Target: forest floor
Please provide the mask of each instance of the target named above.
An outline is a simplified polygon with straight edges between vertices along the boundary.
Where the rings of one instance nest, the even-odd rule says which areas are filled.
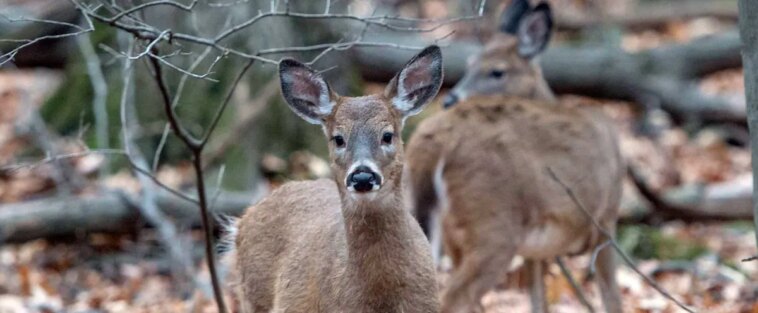
[[[215,308],[209,298],[209,286],[205,269],[187,274],[171,263],[154,231],[144,230],[137,233],[125,235],[91,234],[56,240],[40,240],[0,247],[0,312],[214,312]],[[674,221],[654,225],[626,224],[619,228],[619,244],[637,260],[639,268],[677,298],[704,312],[758,312],[758,262],[740,262],[755,252],[754,231],[750,222],[709,222],[687,223]],[[623,153],[631,163],[645,169],[656,190],[690,182],[713,183],[729,181],[749,174],[749,153],[747,147],[729,144],[721,137],[702,132],[690,137],[679,127],[668,128],[655,140],[635,134],[635,111],[632,104],[568,96],[561,99],[564,105],[599,105],[620,125]],[[4,204],[47,195],[55,184],[49,176],[50,169],[44,164],[26,171],[4,173],[0,186],[0,196]],[[680,312],[673,304],[649,286],[627,266],[621,265],[618,270],[618,278],[628,312]],[[555,312],[581,312],[582,308],[556,265],[551,265],[546,279],[549,302]],[[18,110],[15,92],[9,82],[1,93],[0,111],[6,115],[0,127],[4,139],[1,151],[7,160],[12,159],[12,151],[24,143],[15,141],[13,124],[17,117],[7,118]],[[528,297],[524,290],[510,288],[490,292],[482,301],[489,312],[528,312]],[[600,309],[600,299],[593,281],[586,279],[589,256],[569,258],[569,266],[582,285],[591,302]],[[724,93],[741,91],[741,72],[737,70],[718,74],[703,82],[703,87]],[[5,72],[0,78],[6,82],[14,81],[18,89],[51,81],[48,72]],[[180,166],[162,168],[160,176],[177,188],[189,173]],[[84,174],[92,172],[99,159],[87,155],[67,161]],[[196,231],[186,231],[196,266],[201,267],[201,235]],[[106,179],[105,185],[140,187],[132,176],[121,173]],[[627,212],[636,205],[634,191],[628,183],[622,212]],[[441,272],[440,279],[443,284],[448,274]],[[677,179],[666,179],[673,174]]]

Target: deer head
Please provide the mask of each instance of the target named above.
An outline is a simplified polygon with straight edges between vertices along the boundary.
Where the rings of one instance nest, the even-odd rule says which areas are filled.
[[[552,19],[550,7],[547,3],[541,3],[532,9],[527,0],[514,0],[503,12],[500,19],[499,30],[485,46],[482,52],[469,60],[468,69],[464,76],[445,98],[444,107],[448,108],[471,96],[501,94],[530,98],[547,98],[552,101],[552,94],[544,81],[539,67],[534,59],[546,48],[550,38],[552,29]]]
[[[359,201],[374,199],[377,194],[385,193],[390,194],[394,188],[383,188],[387,185],[398,187],[401,180],[403,152],[400,133],[406,118],[419,112],[438,93],[442,80],[442,61],[440,49],[436,46],[430,46],[411,59],[396,75],[386,87],[383,93],[359,97],[343,97],[331,90],[321,74],[303,64],[291,59],[282,60],[279,67],[282,93],[289,107],[297,114],[308,122],[321,125],[325,134],[329,140],[329,148],[332,170],[341,193],[351,199]]]

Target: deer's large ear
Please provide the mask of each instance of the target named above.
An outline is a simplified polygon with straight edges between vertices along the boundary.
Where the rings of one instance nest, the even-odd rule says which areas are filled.
[[[518,41],[518,53],[523,57],[529,59],[539,54],[545,49],[549,42],[551,36],[553,24],[551,10],[548,4],[543,2],[533,9],[527,15],[523,16],[519,24],[517,33]]]
[[[331,98],[329,86],[320,74],[307,66],[293,59],[282,59],[279,64],[279,72],[282,94],[289,107],[302,118],[313,124],[322,124],[324,119],[331,113],[334,105]]]
[[[530,7],[528,0],[512,0],[510,4],[504,10],[500,17],[499,27],[499,31],[514,35],[517,34],[522,17],[529,11]]]
[[[425,105],[429,103],[438,92],[441,86],[443,77],[442,62],[442,56],[439,46],[433,45],[426,48],[408,62],[399,73],[398,72],[385,89],[384,96],[391,99],[393,106],[406,117],[419,113]]]

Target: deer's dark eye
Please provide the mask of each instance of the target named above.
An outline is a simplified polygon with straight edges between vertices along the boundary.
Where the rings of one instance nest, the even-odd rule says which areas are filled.
[[[385,144],[391,144],[394,136],[393,133],[389,132],[385,132],[382,137],[382,142]]]
[[[492,70],[489,74],[490,77],[498,79],[502,77],[504,75],[504,71],[503,70],[495,69],[496,70]]]
[[[344,147],[345,143],[344,137],[340,135],[337,135],[332,138],[334,140],[335,144],[338,148],[340,148]]]

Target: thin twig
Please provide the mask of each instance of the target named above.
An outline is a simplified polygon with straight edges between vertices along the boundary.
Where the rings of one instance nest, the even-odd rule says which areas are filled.
[[[587,299],[582,290],[581,287],[573,276],[563,260],[560,256],[556,256],[555,260],[559,267],[562,273],[569,283],[577,298],[585,307],[590,313],[594,313],[594,309]]]
[[[13,60],[19,51],[36,43],[41,41],[55,39],[59,39],[76,36],[87,33],[92,31],[94,29],[85,29],[74,32],[66,33],[62,34],[48,35],[37,37],[33,39],[4,39],[0,41],[5,41],[22,42],[24,43],[6,53],[0,55],[0,66],[4,65],[4,64]]]
[[[486,0],[480,0],[478,7],[477,13],[478,11],[478,16],[483,16],[485,5],[486,7]]]
[[[187,76],[212,82],[216,83],[220,81],[207,77],[215,72],[211,71],[215,65],[221,58],[221,56],[217,57],[204,74],[196,74],[189,71],[181,68],[167,61],[165,56],[158,56],[151,53],[148,53],[151,57],[156,58],[162,63],[179,72]]]
[[[596,261],[598,256],[601,251],[609,245],[612,244],[610,240],[607,241],[595,247],[591,256],[590,264],[589,269],[589,275],[594,276],[596,272]]]
[[[85,185],[84,179],[76,170],[73,165],[50,156],[60,154],[62,149],[57,142],[60,141],[57,134],[49,130],[37,108],[29,103],[30,99],[27,91],[20,95],[22,101],[20,107],[24,108],[27,112],[28,116],[26,121],[29,125],[25,132],[30,138],[34,145],[44,152],[48,158],[52,158],[50,162],[54,165],[54,169],[50,173],[53,180],[55,181],[58,193],[67,194],[80,189]]]
[[[209,152],[205,157],[206,162],[205,167],[207,168],[215,164],[220,161],[222,156],[231,148],[239,144],[239,136],[243,134],[248,133],[257,117],[263,112],[270,100],[278,94],[278,79],[270,79],[268,83],[259,88],[260,93],[253,99],[248,102],[252,105],[247,106],[247,110],[239,112],[236,116],[237,120],[230,130],[226,132],[224,137],[213,142],[217,144],[212,145],[207,149]]]
[[[127,158],[132,166],[134,170],[146,176],[151,178],[153,182],[181,198],[189,201],[193,203],[197,203],[197,200],[191,198],[175,190],[164,184],[148,170],[143,168],[128,157],[130,154],[129,152],[130,146],[125,144]],[[132,80],[130,76],[133,72],[131,59],[126,59],[124,66],[124,79],[123,90],[121,100],[122,105],[120,114],[123,121],[126,118],[125,105],[122,104],[127,102],[129,95],[127,92],[130,88]],[[128,138],[127,134],[124,132],[124,138]],[[126,132],[127,128],[122,131]],[[130,46],[130,50],[132,50]]]
[[[148,164],[144,156],[134,142],[131,135],[139,124],[136,118],[133,98],[130,94],[133,69],[131,59],[125,59],[123,67],[123,87],[120,108],[120,113],[123,143],[126,151],[126,156],[130,163],[135,164],[133,168],[142,188],[141,192],[142,196],[138,203],[134,203],[146,220],[157,229],[163,245],[169,253],[174,263],[179,266],[181,278],[191,278],[193,287],[198,285],[190,271],[192,265],[190,256],[186,253],[187,249],[179,238],[178,232],[173,222],[157,208],[154,184],[149,177],[152,175],[136,170],[138,168],[146,168]],[[129,50],[133,49],[133,41],[131,41]]]
[[[166,30],[162,32],[157,36],[157,37],[152,40],[151,41],[142,52],[137,55],[134,56],[124,53],[124,57],[125,56],[131,60],[137,60],[150,53],[151,49],[153,49],[155,45],[163,39],[166,35],[170,34],[170,30]]]
[[[58,164],[60,161],[77,158],[89,155],[118,156],[127,156],[127,152],[125,150],[115,149],[99,149],[97,150],[90,150],[73,153],[52,155],[48,155],[43,159],[35,162],[10,165],[0,167],[0,172],[5,172],[11,174],[23,169],[29,169],[41,166],[48,163]],[[149,177],[154,183],[168,192],[184,200],[194,204],[198,204],[197,200],[169,186],[162,182],[148,170],[143,168],[132,162],[127,158],[132,169]]]
[[[673,302],[682,309],[688,312],[696,312],[692,309],[691,309],[682,303],[661,287],[651,278],[641,272],[627,254],[623,250],[614,239],[613,235],[603,228],[591,214],[583,204],[577,197],[571,188],[567,186],[564,182],[560,180],[554,171],[550,167],[546,167],[548,175],[562,187],[571,199],[584,214],[592,223],[611,243],[614,248],[622,257],[625,262],[652,287],[665,297]]]
[[[431,32],[449,24],[464,21],[480,19],[480,16],[470,16],[444,19],[435,21],[427,20],[426,22],[436,24],[428,28],[412,27],[402,27],[386,23],[387,20],[414,22],[423,21],[420,19],[415,19],[385,16],[377,16],[361,17],[349,14],[319,14],[286,12],[270,12],[268,13],[262,13],[252,18],[233,27],[217,36],[214,41],[219,42],[235,33],[247,28],[265,19],[275,17],[286,17],[311,20],[334,19],[339,19],[359,22],[395,31],[414,32]]]
[[[32,39],[17,41],[24,43],[4,54],[0,55],[0,66],[4,65],[4,64],[13,60],[18,53],[18,52],[27,47],[41,41],[55,39],[59,39],[76,36],[93,31],[94,30],[94,26],[90,17],[85,15],[84,20],[87,25],[87,29],[77,26],[73,27],[79,30],[77,31],[68,33],[42,36]],[[74,24],[50,20],[44,20],[29,18],[17,18],[14,20],[27,20],[35,22],[41,22],[70,26]],[[10,41],[16,41],[15,39]],[[15,21],[10,19],[8,20]]]
[[[240,72],[233,82],[225,98],[222,103],[218,108],[211,123],[206,132],[206,133],[200,141],[201,149],[207,144],[212,134],[216,128],[231,99],[233,96],[234,91],[248,70],[254,63],[255,60],[250,59]]]
[[[46,156],[44,159],[38,161],[27,163],[8,165],[0,167],[0,171],[9,173],[13,173],[25,169],[30,169],[38,167],[45,164],[56,162],[64,160],[77,158],[89,155],[97,154],[106,155],[124,155],[126,151],[118,149],[100,149],[98,150],[88,150],[79,152],[63,154],[51,155]]]
[[[141,167],[134,163],[132,163],[130,159],[130,165],[134,170],[143,174],[147,176],[157,185],[166,190],[170,193],[184,200],[194,204],[198,204],[198,200],[191,197],[179,191],[178,191],[162,182],[154,175],[148,170]]]
[[[160,60],[152,55],[151,54],[149,59],[152,64],[156,80],[163,102],[168,104],[164,108],[165,113],[171,127],[178,138],[185,143],[190,150],[195,150],[201,147],[198,139],[191,135],[181,123],[172,104],[171,96],[163,78],[162,69],[160,65]]]
[[[77,37],[77,42],[80,50],[86,61],[86,65],[89,78],[94,94],[92,104],[95,120],[95,135],[98,148],[102,149],[106,149],[110,147],[108,128],[108,116],[106,104],[108,89],[102,69],[100,60],[92,45],[89,34],[84,34]],[[110,160],[106,160],[105,165],[99,170],[100,178],[110,172]]]
[[[217,269],[215,258],[215,246],[213,238],[213,226],[211,212],[209,212],[208,203],[206,197],[206,189],[203,174],[201,150],[194,151],[193,165],[197,181],[197,187],[202,217],[201,215],[204,232],[206,245],[205,250],[214,293],[219,312],[224,313],[228,312],[226,308],[220,283],[218,278]]]
[[[191,12],[194,7],[197,3],[197,0],[192,0],[191,4],[185,5],[174,1],[163,0],[159,1],[155,1],[142,4],[123,11],[108,19],[104,22],[111,23],[116,22],[125,16],[152,6],[165,5],[172,6],[180,9],[184,11]]]
[[[211,198],[210,207],[212,212],[215,212],[216,205],[217,201],[220,197],[223,191],[221,187],[223,183],[224,175],[225,175],[226,167],[225,165],[222,165],[219,170],[216,183],[216,190]]]
[[[743,262],[748,262],[758,260],[758,255],[754,256],[744,259],[740,260]]]
[[[208,6],[214,8],[225,8],[249,2],[248,0],[240,0],[236,1],[227,3],[215,2],[211,2],[207,3]]]
[[[23,22],[32,22],[48,24],[64,26],[71,27],[80,30],[86,30],[78,25],[71,23],[59,21],[43,19],[39,19],[26,17],[17,17],[15,18],[9,17],[3,14],[0,14],[0,17],[5,18],[8,22],[12,23]]]
[[[170,129],[170,124],[166,123],[159,142],[153,157],[152,168],[153,172],[157,170],[162,152],[166,144]],[[182,75],[176,90],[176,94],[173,100],[172,107],[176,108],[177,105],[182,96],[185,85],[190,75]],[[187,72],[192,72],[202,63],[212,50],[212,47],[207,47],[201,54],[190,66]],[[220,58],[216,58],[209,68],[209,71],[216,62]]]
[[[223,32],[211,39],[182,33],[171,32],[169,36],[160,36],[164,31],[160,31],[152,27],[126,24],[120,21],[113,21],[83,6],[75,0],[71,0],[83,14],[94,19],[111,25],[129,33],[140,39],[153,41],[157,38],[164,40],[178,40],[213,47],[221,52],[270,64],[278,64],[278,60],[270,59],[262,56],[268,54],[276,54],[290,52],[312,51],[323,49],[335,49],[328,45],[316,45],[317,48],[301,47],[270,49],[263,52],[249,53],[227,47],[220,44],[222,40],[267,18],[278,17],[286,17],[312,20],[331,19],[339,19],[360,22],[368,25],[377,26],[397,31],[416,32],[431,32],[445,25],[458,22],[479,19],[479,16],[471,16],[443,19],[418,19],[387,16],[375,16],[363,17],[347,14],[320,14],[298,13],[288,11],[262,13]],[[350,43],[349,47],[365,46],[376,47],[385,47],[403,49],[416,49],[420,47],[408,47],[391,43],[361,42]],[[397,21],[431,23],[435,25],[427,28],[409,27],[402,27],[389,24],[387,21]],[[345,45],[337,43],[338,47]]]
[[[307,52],[328,49],[339,50],[343,50],[354,47],[382,47],[406,50],[418,50],[423,48],[425,46],[413,46],[381,42],[367,42],[356,40],[358,41],[332,43],[308,45],[309,46],[301,46],[277,48],[273,48],[258,50],[260,55],[278,54],[298,52]]]
[[[204,175],[202,157],[203,150],[214,130],[217,125],[218,120],[222,114],[228,103],[234,90],[247,70],[253,64],[252,59],[243,69],[231,87],[227,96],[217,112],[212,123],[206,132],[202,139],[197,139],[184,130],[172,105],[172,100],[162,74],[160,62],[157,58],[151,55],[150,61],[154,70],[154,77],[157,84],[163,100],[163,106],[170,124],[174,132],[192,153],[193,157],[192,162],[196,178],[196,186],[198,194],[199,206],[205,238],[205,252],[216,302],[219,312],[224,313],[228,312],[226,307],[217,272],[213,235],[212,212],[210,212],[208,205]]]

